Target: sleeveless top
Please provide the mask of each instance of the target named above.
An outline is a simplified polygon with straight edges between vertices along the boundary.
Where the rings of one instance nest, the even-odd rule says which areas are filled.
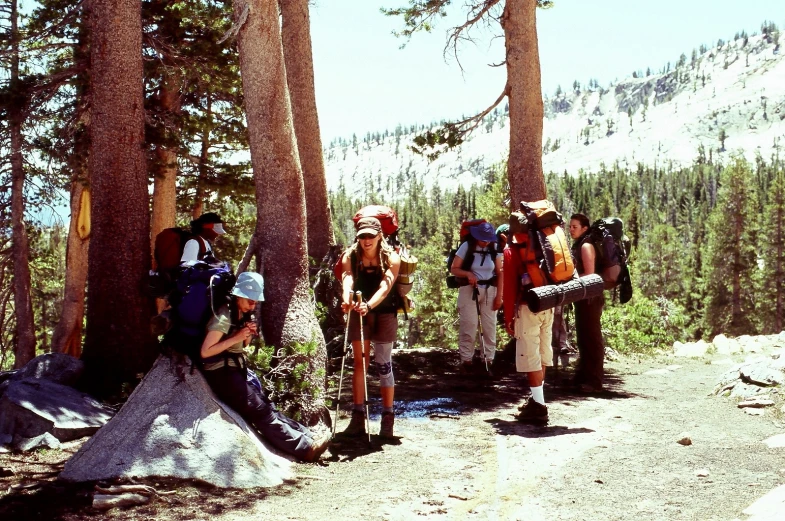
[[[352,252],[352,261],[354,281],[353,290],[362,292],[364,302],[372,297],[378,290],[383,279],[384,273],[381,266],[362,266],[362,262],[355,262],[356,253]],[[392,288],[383,301],[370,311],[372,313],[397,313],[396,296]],[[354,273],[354,269],[359,263],[359,273]]]

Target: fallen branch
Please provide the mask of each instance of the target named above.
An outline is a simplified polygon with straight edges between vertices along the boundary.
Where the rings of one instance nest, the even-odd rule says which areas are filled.
[[[116,507],[125,507],[146,504],[150,501],[150,497],[141,494],[127,493],[129,494],[114,495],[94,494],[92,507],[101,510],[107,510]]]

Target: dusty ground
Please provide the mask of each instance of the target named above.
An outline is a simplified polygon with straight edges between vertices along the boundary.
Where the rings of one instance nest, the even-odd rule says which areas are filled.
[[[397,405],[396,440],[389,442],[338,439],[320,464],[296,464],[297,479],[270,490],[223,490],[197,484],[160,480],[149,483],[161,491],[176,491],[145,506],[100,512],[90,508],[91,486],[67,486],[53,479],[73,449],[26,454],[0,454],[0,520],[152,519],[163,520],[208,519],[212,521],[242,519],[308,520],[335,519],[392,520],[424,519],[529,520],[726,520],[747,519],[742,510],[785,480],[785,449],[769,449],[761,440],[785,432],[781,415],[769,409],[763,417],[751,417],[724,398],[708,395],[727,366],[710,364],[711,360],[637,359],[627,358],[608,363],[608,392],[590,397],[570,393],[558,384],[565,373],[550,376],[545,388],[552,422],[546,427],[524,426],[512,417],[527,389],[518,376],[510,373],[494,382],[478,382],[455,374],[455,351],[396,351]],[[676,442],[687,432],[694,443],[686,447]],[[378,431],[378,411],[372,418],[373,433]],[[345,417],[339,420],[339,430],[349,423]]]

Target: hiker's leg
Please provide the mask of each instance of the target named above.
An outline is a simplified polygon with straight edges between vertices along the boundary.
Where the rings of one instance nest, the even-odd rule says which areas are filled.
[[[393,342],[383,343],[374,342],[374,357],[379,377],[379,382],[382,399],[382,405],[384,409],[392,411],[394,396],[394,377],[391,358]]]
[[[467,285],[459,288],[458,300],[459,326],[459,332],[458,339],[460,359],[462,363],[471,363],[473,356],[478,324],[478,316],[476,303],[472,298],[473,290],[472,286]]]
[[[589,344],[590,330],[589,319],[590,313],[587,300],[576,301],[574,305],[575,326],[577,342],[578,356],[574,379],[574,384],[579,385],[586,382],[587,368],[587,362],[591,355],[589,353]]]
[[[490,287],[480,289],[481,307],[480,305],[481,314],[483,337],[483,343],[485,351],[484,355],[488,363],[492,362],[495,356],[496,348],[496,337],[497,311],[493,310],[493,304],[497,291],[497,287],[489,286]]]
[[[552,367],[554,364],[554,352],[552,338],[553,330],[554,312],[553,308],[536,314],[535,316],[539,323],[539,341],[540,357],[542,365],[542,377],[544,382],[546,367]]]
[[[604,296],[600,295],[588,300],[585,310],[586,315],[584,324],[585,330],[586,346],[585,344],[586,360],[584,365],[583,382],[597,389],[601,388],[603,383],[604,369],[604,342],[601,327],[601,317],[604,305]]]
[[[218,398],[234,410],[255,428],[276,448],[299,458],[303,457],[312,444],[310,433],[306,427],[285,417],[263,398],[253,385],[246,382],[246,371],[235,368],[221,368],[210,371],[204,371],[205,377]]]

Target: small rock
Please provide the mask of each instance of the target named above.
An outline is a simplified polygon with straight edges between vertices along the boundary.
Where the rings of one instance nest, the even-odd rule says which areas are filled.
[[[764,409],[758,408],[743,408],[744,412],[749,415],[758,416],[762,416],[765,414]]]
[[[677,440],[677,443],[682,444],[680,445],[687,446],[692,445],[692,441],[690,435],[687,433],[682,433],[679,440]]]
[[[762,441],[770,448],[785,448],[785,434],[781,434],[770,437]]]
[[[696,472],[696,476],[699,477],[708,477],[709,475],[709,471],[706,469],[701,469]]]
[[[774,401],[760,397],[756,397],[751,399],[742,401],[737,404],[738,408],[760,408],[774,405]]]

